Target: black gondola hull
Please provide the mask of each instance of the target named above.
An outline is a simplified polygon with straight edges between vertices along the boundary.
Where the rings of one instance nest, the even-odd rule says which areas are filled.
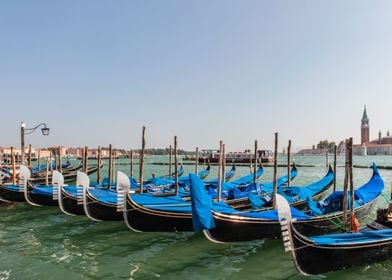
[[[208,234],[213,240],[221,242],[234,242],[247,241],[261,239],[273,239],[281,237],[281,228],[279,222],[265,219],[248,219],[244,217],[225,215],[217,213],[213,213],[215,223],[216,227],[208,231]],[[302,234],[309,235],[318,235],[338,231],[337,224],[341,223],[343,215],[343,212],[339,212],[334,215],[306,220],[297,221],[293,223],[298,231]],[[356,209],[355,211],[355,215],[360,221],[370,213],[376,202],[374,199],[373,201]],[[348,219],[351,218],[349,212],[347,215]]]
[[[58,204],[57,200],[53,200],[53,196],[39,195],[31,193],[29,195],[30,200],[34,203],[43,206],[57,206]]]
[[[128,223],[132,228],[137,231],[156,232],[172,232],[193,231],[192,217],[192,213],[182,213],[163,211],[157,211],[142,207],[142,206],[135,204],[132,200],[128,198],[127,201],[127,215],[126,215]]]
[[[319,274],[331,271],[334,271],[361,265],[382,261],[392,257],[392,243],[390,240],[370,243],[341,245],[334,245],[318,246],[311,243],[294,232],[293,233],[293,242],[295,250],[295,261],[298,269],[307,274]]]
[[[93,197],[88,194],[87,195],[86,197],[87,201],[87,205],[89,213],[89,215],[96,219],[104,221],[116,221],[123,220],[123,213],[121,212],[117,212],[117,208],[116,204],[109,204],[103,203],[97,200]]]
[[[66,192],[62,190],[60,191],[62,191],[61,195],[62,203],[64,210],[69,213],[75,215],[85,215],[83,204],[78,204],[77,198],[70,195]]]
[[[53,193],[52,195],[38,194],[33,193],[33,186],[32,188],[29,184],[27,187],[28,192],[27,195],[28,195],[28,199],[33,203],[42,206],[57,206],[58,204],[57,200],[54,200],[53,197]]]
[[[14,202],[25,202],[24,192],[22,191],[11,190],[9,189],[5,186],[4,185],[0,185],[0,198],[1,198],[7,201]]]

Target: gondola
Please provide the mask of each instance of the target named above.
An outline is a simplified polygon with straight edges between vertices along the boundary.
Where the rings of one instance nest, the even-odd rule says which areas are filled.
[[[29,169],[27,167],[25,168],[21,167],[18,178],[17,184],[8,183],[0,184],[0,200],[4,202],[10,203],[11,202],[23,202],[27,201],[25,199],[24,190],[28,180],[29,179],[31,174]]]
[[[193,231],[192,222],[192,214],[191,203],[179,196],[156,197],[151,194],[137,194],[135,195],[128,195],[122,200],[125,209],[124,216],[127,224],[131,230],[138,231],[153,231],[157,232],[164,231]]]
[[[44,173],[46,172],[46,163],[39,166],[33,167],[31,170],[33,178],[35,174]],[[60,165],[62,170],[66,170],[70,168],[73,168],[73,166],[69,160],[68,160]],[[59,169],[56,164],[57,163],[53,162],[50,167],[49,170],[55,170]]]
[[[71,169],[69,169],[65,172],[64,170],[62,173],[64,177],[64,182],[67,183],[75,182],[77,176],[77,172],[76,171],[80,169],[82,165],[77,165],[79,166],[75,166]],[[41,175],[43,176],[32,178],[28,181],[33,185],[45,184],[46,179],[46,175]],[[99,168],[98,165],[90,165],[92,166],[88,166],[87,173],[89,175],[94,173],[97,172],[98,168]],[[52,180],[51,175],[49,172],[48,179],[50,181]],[[103,163],[102,162],[100,168],[102,168]]]
[[[227,198],[229,193],[231,189],[236,188],[245,188],[250,185],[251,185],[254,179],[253,173],[250,172],[249,174],[241,177],[233,181],[226,182],[222,183],[222,196]],[[155,191],[151,191],[151,188],[148,188],[150,192],[154,194],[154,196],[166,196],[175,195],[174,181],[168,183],[167,187],[161,189],[158,184]],[[190,191],[189,176],[183,176],[182,182],[179,179],[179,186],[178,195],[182,197],[190,197]],[[206,187],[210,193],[213,198],[217,198],[217,186],[206,183]],[[264,173],[264,169],[261,164],[256,171],[256,180],[260,178]],[[235,170],[235,165],[233,165],[232,169],[226,173],[226,178],[232,177],[231,176]],[[217,178],[212,180],[208,180],[207,182],[215,181],[219,180]],[[201,172],[197,175],[199,176]]]
[[[76,185],[66,186],[63,184],[59,184],[58,192],[53,194],[54,198],[58,200],[58,205],[60,209],[64,214],[72,216],[81,215],[85,215],[84,207],[83,202],[83,192],[84,188],[88,188],[90,183],[89,177],[82,172],[77,171]]]
[[[33,167],[31,171],[31,176],[30,180],[37,180],[33,183],[36,183],[40,181],[45,180],[46,174],[46,168],[44,169],[36,167]],[[68,161],[64,163],[63,163],[61,167],[61,169],[63,173],[67,173],[78,170],[82,167],[81,163],[76,165],[74,164],[70,164],[72,163]],[[12,169],[10,168],[3,168],[2,167],[1,172],[9,178],[12,176]],[[56,165],[55,163],[52,163],[51,168],[50,166],[49,172],[51,172],[51,170],[57,170]],[[19,169],[19,165],[16,169],[16,174],[18,177]],[[46,164],[41,166],[42,167],[46,167]]]
[[[117,211],[117,190],[113,189],[100,189],[85,187],[83,187],[83,206],[85,215],[92,220],[97,221],[110,221],[123,220],[123,214]]]
[[[59,190],[59,186],[64,184],[64,179],[63,175],[59,172],[53,169],[51,179],[52,177],[52,185],[34,185],[36,186],[31,185],[29,181],[24,185],[24,193],[25,201],[29,204],[33,206],[58,206],[57,198],[57,194]],[[24,172],[28,172],[30,170],[25,166],[21,166],[21,169],[24,168],[27,170]]]
[[[19,171],[18,185],[6,184],[0,186],[0,195],[3,200],[7,202],[27,202],[34,206],[53,206],[57,205],[57,202],[53,200],[53,193],[54,187],[53,183],[56,183],[56,173],[60,173],[53,169],[52,185],[45,185],[33,186],[29,181],[31,176],[31,172],[27,166],[21,165]]]
[[[117,211],[117,186],[115,189],[111,188],[110,189],[88,188],[83,189],[84,212],[86,216],[93,220],[98,221],[110,221],[123,220],[123,214]],[[172,179],[162,178],[154,178],[157,180],[151,180],[151,184],[153,182],[155,183],[169,180],[171,183]],[[205,176],[205,171],[209,171],[210,166],[205,169],[206,170],[202,170],[198,173]],[[156,188],[158,188],[161,186],[157,185]]]
[[[298,272],[303,275],[314,275],[377,262],[392,258],[392,229],[388,228],[376,229],[372,226],[362,227],[358,233],[349,233],[329,234],[313,236],[307,236],[299,232],[292,217],[289,204],[284,197],[277,195],[277,201],[278,213],[281,226],[281,233],[283,237],[285,252],[291,252],[293,262]]]
[[[245,241],[259,239],[269,239],[281,237],[280,227],[276,210],[262,211],[236,211],[231,207],[228,206],[220,211],[216,211],[213,206],[206,203],[200,204],[201,199],[210,200],[201,194],[196,192],[193,197],[196,201],[193,210],[195,220],[206,218],[214,221],[213,226],[206,228],[195,228],[196,231],[202,230],[207,239],[214,242],[228,242]],[[320,234],[336,230],[343,216],[342,207],[342,191],[336,191],[325,199],[320,203],[328,203],[330,206],[316,213],[313,205],[313,211],[308,211],[306,214],[298,210],[291,205],[293,214],[297,220],[294,223],[297,229],[304,234]],[[357,218],[362,219],[371,211],[382,191],[384,187],[384,183],[375,165],[373,165],[373,174],[369,181],[355,191],[354,211]],[[202,189],[200,182],[196,177],[191,181],[193,184],[192,190]],[[198,212],[203,213],[201,216]]]
[[[74,181],[78,174],[74,172],[72,173],[64,174],[64,175],[54,169],[52,172],[53,175],[49,177],[52,181],[52,185],[35,185],[31,184],[31,179],[28,180],[28,184],[25,187],[25,200],[30,204],[34,206],[58,206],[57,196],[58,197],[59,188],[57,185],[59,174],[61,174],[62,181],[71,181],[70,177],[72,177],[72,181]],[[88,174],[93,173],[98,170],[98,167],[90,167],[88,170]]]
[[[173,187],[175,183],[175,178],[157,177],[158,178],[153,177],[143,182],[144,187],[143,192],[151,192],[157,195],[161,194],[164,195],[170,195],[174,192]],[[177,178],[179,186],[186,189],[189,185],[189,175],[185,176],[181,176]],[[130,178],[131,182],[131,191],[134,193],[140,193],[140,184],[134,178]],[[209,163],[205,169],[198,172],[198,174],[201,178],[205,178],[209,175],[211,167]]]

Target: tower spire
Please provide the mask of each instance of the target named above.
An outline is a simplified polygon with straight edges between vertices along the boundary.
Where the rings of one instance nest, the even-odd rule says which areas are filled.
[[[369,120],[367,114],[366,105],[364,105],[364,109],[362,119],[362,125],[367,125],[369,124]]]
[[[366,105],[365,104],[361,122],[361,144],[364,144],[369,142],[370,135],[369,134],[369,119],[367,115]]]

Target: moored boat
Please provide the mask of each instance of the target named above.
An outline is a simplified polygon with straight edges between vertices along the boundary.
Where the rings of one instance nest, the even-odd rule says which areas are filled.
[[[392,229],[388,228],[375,229],[372,225],[363,227],[357,232],[318,235],[314,236],[306,236],[299,231],[295,225],[295,221],[292,217],[289,204],[285,198],[278,195],[277,200],[278,213],[281,226],[281,233],[283,237],[285,252],[291,252],[293,262],[298,272],[303,275],[314,275],[328,272],[381,261],[392,258]]]
[[[197,192],[192,196],[196,202],[193,209],[194,219],[211,219],[213,222],[211,228],[196,228],[197,231],[202,230],[204,234],[210,241],[217,242],[226,242],[245,241],[259,239],[268,239],[281,237],[280,227],[278,217],[276,210],[260,211],[256,209],[251,211],[237,211],[228,205],[224,208],[221,206],[222,211],[215,210],[212,205],[205,202],[201,203],[202,199],[207,201],[211,198]],[[296,219],[294,223],[297,229],[304,234],[319,234],[339,230],[337,227],[341,222],[343,216],[342,197],[343,195],[341,190],[333,193],[319,204],[329,205],[334,207],[325,207],[316,212],[314,204],[312,212],[303,213],[295,208],[291,205],[293,214]],[[354,212],[358,219],[364,218],[371,210],[384,187],[384,183],[375,165],[373,167],[373,174],[369,181],[355,191]],[[193,183],[192,190],[195,191],[203,189],[199,180],[195,177],[191,182]],[[328,175],[318,182],[323,182]],[[202,215],[197,212],[203,213]]]
[[[157,197],[147,193],[147,194],[126,195],[124,202],[124,217],[131,230],[138,231],[153,231],[157,232],[162,231],[192,231],[192,206],[190,201],[176,195],[161,197]],[[220,210],[218,204],[215,206]]]

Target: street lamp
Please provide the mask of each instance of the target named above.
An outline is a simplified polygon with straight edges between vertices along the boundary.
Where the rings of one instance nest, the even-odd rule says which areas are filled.
[[[26,124],[23,122],[21,122],[21,163],[24,164],[25,164],[25,135],[31,134],[32,133],[41,126],[43,126],[41,129],[41,131],[44,136],[48,136],[49,134],[49,130],[50,130],[45,123],[41,123],[36,126],[32,128],[26,128]]]

